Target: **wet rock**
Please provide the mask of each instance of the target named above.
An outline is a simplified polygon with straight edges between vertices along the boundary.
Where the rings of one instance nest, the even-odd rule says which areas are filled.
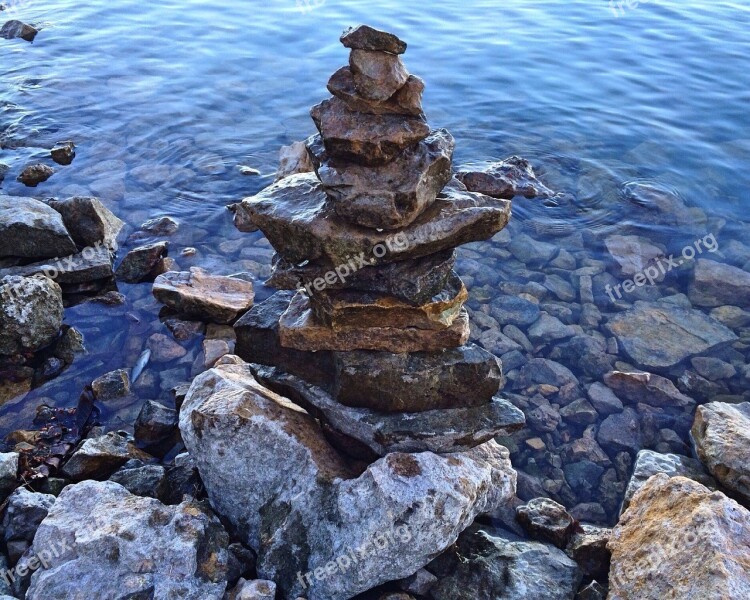
[[[556,430],[561,421],[561,417],[559,411],[554,408],[546,399],[540,396],[535,396],[530,403],[534,408],[526,412],[530,426],[536,431],[541,432],[552,432]]]
[[[629,183],[624,186],[623,193],[625,201],[629,203],[633,218],[638,222],[649,225],[660,225],[678,227],[705,225],[706,215],[699,209],[689,208],[678,194],[670,190],[644,183]],[[704,232],[704,228],[697,231]]]
[[[40,184],[48,180],[56,171],[51,167],[43,164],[35,164],[26,167],[16,179],[28,187],[36,187]]]
[[[330,156],[369,166],[383,165],[395,159],[402,151],[426,138],[430,132],[429,127],[422,117],[387,114],[377,115],[352,112],[340,98],[333,97],[313,107],[310,114],[317,128],[324,140],[326,150]]]
[[[598,420],[598,413],[588,400],[581,398],[561,408],[560,413],[564,420],[570,423],[582,425],[586,425],[594,423]]]
[[[711,381],[715,381],[723,379],[729,379],[733,377],[737,374],[737,370],[732,364],[725,362],[720,359],[711,357],[696,357],[691,360],[691,364],[700,375]]]
[[[129,461],[119,470],[112,475],[108,480],[121,485],[131,493],[137,496],[150,497],[161,499],[164,493],[165,486],[167,485],[166,476],[166,468],[160,465],[144,465],[137,461]],[[139,466],[129,466],[131,462]]]
[[[746,500],[750,500],[750,467],[748,463],[748,452],[750,452],[750,403],[746,402],[734,405],[717,402],[712,402],[697,408],[691,433],[696,454],[712,475],[728,489],[743,496]]]
[[[162,215],[164,216],[156,217],[145,222],[140,227],[140,231],[151,236],[170,236],[176,233],[179,228],[179,223],[171,217]]]
[[[64,142],[59,142],[52,148],[50,153],[53,160],[58,164],[65,166],[70,165],[75,157],[75,144],[71,141],[62,141]]]
[[[9,39],[19,38],[32,43],[39,31],[39,30],[30,25],[17,20],[9,20],[0,29],[0,38]]]
[[[502,327],[508,324],[520,327],[532,324],[539,318],[540,312],[539,306],[525,298],[514,296],[507,296],[503,295],[493,299],[490,305],[490,310],[492,315]]]
[[[32,277],[36,275],[44,275],[61,285],[68,286],[83,285],[109,279],[113,276],[113,257],[111,251],[104,245],[97,245],[84,248],[82,252],[59,259],[35,262],[30,264],[4,269],[0,269],[0,277],[11,276]]]
[[[346,48],[372,51],[385,52],[398,55],[406,52],[407,44],[391,33],[376,29],[367,25],[360,25],[347,29],[341,36],[340,41]]]
[[[135,423],[134,433],[136,441],[143,446],[149,446],[154,445],[168,438],[176,431],[178,416],[176,411],[161,404],[148,399],[143,405]]]
[[[364,293],[360,291],[342,290],[321,291],[310,296],[310,306],[317,321],[335,330],[343,331],[349,328],[363,329],[372,327],[406,329],[441,330],[451,326],[460,315],[464,304],[468,298],[468,293],[461,279],[453,274],[442,291],[421,306],[415,306],[407,302],[390,296],[374,293]]]
[[[639,273],[644,274],[647,268],[656,268],[656,274],[652,280],[660,282],[664,280],[664,273],[658,269],[658,263],[665,259],[665,249],[653,243],[650,239],[639,236],[631,235],[626,236],[620,235],[612,235],[606,238],[604,242],[608,252],[617,265],[616,274],[621,277],[632,278]]]
[[[535,344],[544,344],[574,336],[578,332],[573,326],[565,325],[558,319],[543,311],[537,320],[528,328],[528,338]]]
[[[516,517],[530,536],[535,539],[551,543],[559,548],[564,549],[574,533],[578,528],[578,524],[568,513],[563,506],[547,498],[537,498],[516,509]]]
[[[105,374],[95,379],[92,383],[92,389],[97,400],[104,402],[126,397],[130,394],[130,378],[127,370],[120,369]]]
[[[731,329],[739,329],[748,326],[750,323],[750,312],[736,306],[727,305],[723,306],[717,307],[710,311],[710,316]]]
[[[149,280],[153,280],[156,276],[155,272],[161,260],[168,253],[168,242],[164,241],[138,247],[129,251],[115,271],[116,278],[120,281],[128,283],[137,283]]]
[[[56,498],[51,495],[31,492],[24,488],[18,488],[8,499],[3,519],[4,538],[11,562],[16,563],[31,545],[39,525],[47,515],[50,508],[55,502]]]
[[[247,362],[273,366],[277,366],[284,371],[301,377],[316,385],[326,385],[334,371],[334,366],[332,353],[323,351],[315,352],[304,352],[281,346],[279,335],[279,320],[287,309],[295,291],[280,291],[263,302],[256,305],[235,323],[234,327],[237,337],[235,350],[237,355]]]
[[[365,227],[393,230],[408,226],[435,201],[437,195],[452,178],[451,161],[455,144],[452,136],[445,129],[432,132],[426,139],[415,146],[404,151],[398,160],[380,167],[367,167],[328,158],[320,136],[315,136],[308,141],[308,148],[312,157],[316,172],[333,204],[334,212],[343,219]]]
[[[131,448],[126,436],[119,433],[111,432],[102,436],[85,440],[82,445],[78,448],[63,467],[62,472],[65,476],[75,481],[79,481],[87,479],[106,479],[130,459],[134,457],[134,453]]]
[[[511,199],[517,196],[523,196],[527,198],[551,198],[556,194],[538,180],[529,161],[517,156],[512,156],[504,160],[492,164],[482,170],[473,171],[467,170],[460,170],[456,175],[458,179],[464,183],[469,190],[498,198]]]
[[[38,278],[4,277],[0,282],[0,355],[11,355],[19,353],[34,352],[51,344],[59,334],[64,314],[61,289],[55,282],[43,277]]]
[[[515,479],[506,450],[491,441],[469,452],[441,456],[427,452],[416,454],[392,454],[372,464],[358,477],[326,441],[314,419],[284,398],[255,383],[246,366],[225,364],[200,375],[193,383],[180,415],[180,428],[189,453],[194,457],[214,508],[229,521],[258,555],[258,576],[277,582],[281,597],[292,600],[302,593],[310,600],[343,600],[380,584],[409,576],[457,539],[458,534],[480,513],[490,512],[514,496]],[[336,569],[336,557],[346,556],[366,542],[371,551],[341,570]],[[334,575],[320,579],[314,576],[315,570],[330,564]],[[375,535],[388,532],[394,541],[372,546]],[[289,474],[294,473],[294,485],[290,485]]]
[[[408,412],[478,406],[488,403],[504,383],[501,364],[495,356],[472,344],[435,353],[407,353],[367,352],[363,351],[336,353],[335,358],[336,373],[334,395],[337,401],[347,406],[367,408],[384,412]]]
[[[374,101],[362,97],[357,93],[351,69],[347,66],[340,69],[333,74],[328,83],[328,90],[336,97],[344,102],[349,110],[367,114],[393,114],[419,117],[423,114],[422,103],[422,98],[425,87],[424,82],[418,77],[410,75],[404,85],[394,94],[389,98],[383,101]]]
[[[521,370],[516,385],[520,388],[536,385],[548,384],[560,388],[570,385],[578,386],[578,381],[571,371],[564,366],[556,362],[546,359],[540,358],[536,358],[529,361]]]
[[[688,295],[694,305],[705,307],[716,307],[724,305],[736,305],[742,308],[750,308],[750,273],[734,266],[705,259],[698,259],[694,271],[694,275],[689,287]]]
[[[276,180],[277,181],[294,174],[311,173],[314,168],[305,142],[298,141],[281,148],[279,154],[279,166],[277,171]]]
[[[12,256],[27,258],[46,258],[64,256],[75,253],[77,249],[64,225],[61,215],[46,204],[34,199],[0,195],[0,257]]]
[[[188,272],[169,272],[158,276],[154,282],[153,293],[158,300],[182,315],[208,320],[219,323],[229,323],[248,310],[253,304],[254,296],[253,283],[236,278],[212,275],[200,268],[194,267]]]
[[[0,184],[4,181],[5,177],[5,176],[9,171],[10,169],[11,168],[3,163],[0,163]]]
[[[609,580],[611,598],[637,598],[646,600],[670,597],[692,600],[715,597],[739,600],[750,596],[750,576],[746,566],[750,560],[750,554],[746,541],[750,536],[750,513],[720,492],[712,492],[700,484],[685,478],[658,474],[651,478],[634,496],[630,506],[614,529],[608,546],[613,554]]]
[[[670,380],[654,374],[643,372],[626,373],[619,371],[612,371],[604,376],[604,383],[616,393],[618,397],[632,404],[644,403],[654,407],[665,408],[673,407],[686,408],[696,404],[693,399],[681,393]]]
[[[641,450],[637,455],[633,472],[627,487],[623,501],[621,513],[627,509],[634,495],[643,487],[650,477],[659,473],[663,473],[671,477],[679,476],[694,480],[711,489],[716,489],[716,481],[705,470],[700,461],[684,456],[673,454],[662,454],[649,450]]]
[[[187,354],[187,349],[182,346],[169,337],[163,334],[153,334],[147,341],[148,348],[151,352],[151,357],[154,362],[161,363],[170,362],[181,358]]]
[[[696,355],[707,353],[736,341],[738,337],[729,329],[699,310],[687,309],[660,302],[653,303],[637,302],[632,310],[617,314],[608,321],[606,327],[610,334],[616,337],[622,349],[635,363],[643,368],[664,369],[674,366]]]
[[[597,440],[601,446],[615,452],[624,451],[633,454],[637,453],[641,448],[642,443],[639,416],[637,412],[631,408],[627,407],[622,413],[615,414],[608,416],[601,424],[597,436]]]
[[[117,217],[96,198],[90,197],[73,197],[65,200],[56,200],[49,202],[49,206],[61,214],[65,225],[72,238],[79,247],[92,247],[102,243],[112,249],[117,249],[117,236],[125,224]]]
[[[537,268],[542,267],[555,257],[559,250],[556,245],[536,240],[525,234],[514,234],[510,244],[508,248],[515,258],[531,267]]]
[[[617,396],[608,387],[601,383],[596,382],[589,387],[588,394],[590,402],[600,415],[605,416],[615,413],[622,412],[623,408],[623,404]]]
[[[610,565],[611,554],[606,547],[611,536],[611,529],[599,527],[588,524],[581,524],[581,529],[574,534],[565,550],[566,554],[576,562],[586,578],[606,580]]]
[[[361,228],[342,221],[334,216],[321,185],[313,173],[288,177],[235,207],[235,215],[248,212],[251,221],[261,228],[272,245],[284,258],[296,264],[309,260],[328,260],[334,267],[354,264],[347,272],[358,269],[352,257],[360,257],[363,266],[371,266],[385,262],[421,257],[466,243],[490,237],[506,225],[510,215],[510,204],[466,192],[460,184],[449,184],[433,205],[408,227],[396,234]]]
[[[417,452],[428,451],[442,454],[461,451],[473,448],[500,434],[508,434],[523,427],[525,420],[523,413],[506,400],[496,398],[490,403],[475,407],[434,410],[410,413],[383,413],[367,408],[355,408],[344,406],[336,401],[327,392],[296,377],[285,374],[274,368],[255,366],[251,367],[262,384],[289,398],[341,434],[362,443],[378,456],[383,456],[390,452]]]
[[[6,498],[17,486],[17,481],[19,454],[15,452],[5,452],[0,454],[0,503],[4,502]]]
[[[474,525],[461,535],[457,545],[431,563],[428,568],[440,580],[430,589],[430,597],[434,600],[476,600],[480,598],[510,598],[521,600],[571,600],[578,588],[582,576],[576,564],[561,551],[553,546],[536,542],[513,541],[502,532],[490,530]]]
[[[359,49],[353,49],[350,54],[349,64],[357,94],[364,99],[380,102],[390,99],[407,82],[409,74],[399,56],[384,52]]]
[[[216,517],[203,504],[185,502],[177,506],[166,506],[153,499],[134,496],[121,486],[112,482],[84,482],[65,488],[37,532],[32,550],[36,553],[59,547],[65,541],[62,551],[50,559],[50,568],[36,571],[27,596],[28,600],[69,600],[85,590],[88,597],[137,598],[179,598],[187,600],[222,600],[225,591],[228,568],[228,536]]]

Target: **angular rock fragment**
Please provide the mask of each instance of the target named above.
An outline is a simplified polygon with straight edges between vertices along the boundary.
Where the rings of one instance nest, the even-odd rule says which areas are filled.
[[[344,102],[349,110],[362,113],[379,115],[386,114],[397,114],[418,117],[423,114],[422,103],[422,98],[425,87],[424,82],[418,77],[410,75],[404,85],[394,94],[389,98],[383,101],[376,101],[365,99],[358,95],[354,82],[351,69],[347,66],[341,68],[332,75],[328,83],[328,90],[336,97]]]
[[[47,205],[35,199],[0,195],[0,257],[10,256],[37,259],[64,256],[75,253],[77,249],[67,230],[59,213]]]
[[[517,196],[523,196],[527,198],[550,198],[556,195],[536,178],[530,162],[518,156],[512,156],[504,160],[495,163],[480,171],[459,170],[455,175],[469,190],[498,198],[511,199]]]
[[[99,242],[113,250],[117,250],[117,238],[125,223],[103,205],[98,198],[90,197],[73,197],[63,200],[50,201],[49,205],[62,215],[64,224],[74,241],[80,247],[95,247]]]
[[[49,494],[34,493],[22,487],[17,489],[8,499],[3,518],[2,526],[4,531],[4,539],[10,560],[16,563],[32,543],[36,532],[39,525],[47,515],[50,508],[55,502],[55,497]]]
[[[75,157],[75,144],[71,141],[62,141],[55,144],[50,153],[53,160],[58,164],[65,166],[70,165]]]
[[[0,38],[9,39],[19,38],[29,42],[32,42],[40,30],[30,25],[17,20],[9,20],[0,29]]]
[[[13,276],[32,277],[36,275],[43,275],[61,285],[71,285],[84,284],[113,278],[113,254],[106,245],[100,244],[87,247],[78,253],[58,259],[46,260],[0,270],[0,277]]]
[[[425,120],[420,117],[388,114],[378,115],[352,112],[341,99],[333,97],[313,107],[310,114],[317,128],[324,140],[326,150],[331,156],[370,166],[384,165],[397,157],[402,151],[426,138],[431,131]]]
[[[53,168],[47,165],[41,164],[34,164],[26,167],[17,178],[18,181],[29,187],[34,187],[48,180],[55,172]]]
[[[696,403],[693,399],[681,393],[670,380],[660,376],[645,372],[626,373],[618,371],[613,371],[604,375],[604,381],[608,387],[614,391],[618,397],[627,401],[634,405],[640,403],[662,408],[676,407],[683,408],[689,407]]]
[[[368,167],[329,158],[319,135],[308,140],[308,147],[318,176],[338,216],[352,223],[366,227],[390,230],[399,229],[409,225],[434,202],[438,194],[452,178],[451,163],[455,143],[453,137],[445,130],[438,130],[433,132],[423,141],[403,152],[399,159],[379,167]]]
[[[58,335],[63,322],[64,312],[61,289],[56,283],[44,277],[36,278],[6,277],[0,280],[0,356],[29,352],[34,352],[51,344]]]
[[[405,352],[430,352],[463,345],[468,341],[469,333],[468,313],[463,309],[448,328],[433,330],[411,327],[401,328],[388,326],[364,327],[353,326],[333,328],[319,321],[315,316],[310,304],[310,299],[302,292],[298,292],[279,322],[279,338],[282,346],[304,351],[328,350],[333,351],[373,350],[400,353]]]
[[[87,479],[106,479],[130,459],[138,457],[138,453],[125,436],[115,432],[111,432],[102,436],[85,440],[81,446],[74,453],[63,467],[62,472],[65,476],[75,481],[81,481]]]
[[[387,52],[393,54],[404,54],[407,48],[407,44],[391,33],[376,29],[367,25],[361,25],[347,29],[340,38],[341,43],[347,48],[374,51]]]
[[[102,375],[94,380],[91,385],[95,398],[101,402],[109,401],[128,396],[130,393],[130,378],[128,372],[122,368]]]
[[[579,526],[562,505],[547,498],[536,498],[516,509],[516,518],[533,538],[551,543],[559,548],[564,549]]]
[[[254,292],[252,283],[241,279],[222,276],[215,276],[200,268],[194,267],[188,272],[168,272],[158,276],[154,282],[153,293],[158,300],[182,315],[213,321],[219,323],[230,323],[253,306]]]
[[[288,177],[250,198],[235,206],[235,221],[249,221],[261,229],[277,252],[290,262],[298,265],[306,261],[326,260],[336,267],[347,264],[357,256],[366,267],[400,260],[418,258],[470,242],[488,238],[505,227],[510,217],[510,203],[466,191],[465,187],[454,180],[446,187],[436,201],[409,226],[395,234],[362,228],[346,223],[334,215],[322,186],[313,173]]]
[[[168,242],[163,241],[150,244],[145,246],[141,246],[130,250],[115,271],[115,275],[118,280],[127,283],[137,283],[156,278],[155,270],[157,270],[162,258],[165,257],[168,251]]]
[[[730,265],[706,259],[698,259],[694,270],[694,274],[688,292],[689,298],[694,305],[705,307],[716,307],[724,305],[734,305],[744,308],[750,308],[750,273],[746,271]]]
[[[399,56],[384,52],[359,49],[353,49],[350,54],[349,64],[357,94],[364,99],[382,102],[392,97],[408,80],[409,74]]]
[[[476,407],[488,403],[504,383],[501,363],[495,356],[473,344],[434,353],[400,353],[356,351],[335,354],[335,366],[336,370],[334,396],[338,402],[351,407],[368,408],[384,412],[417,412],[431,410]]]
[[[314,168],[308,152],[307,147],[305,142],[298,141],[287,146],[283,146],[279,152],[279,165],[276,177],[276,182],[290,175],[313,172]]]

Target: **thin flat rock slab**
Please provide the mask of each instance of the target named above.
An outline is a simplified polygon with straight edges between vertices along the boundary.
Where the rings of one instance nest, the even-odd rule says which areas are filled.
[[[557,195],[538,180],[529,161],[517,156],[512,156],[504,160],[492,164],[481,170],[460,170],[455,176],[466,185],[467,189],[494,197],[500,198],[511,199],[517,196],[523,196],[527,198],[550,198]]]
[[[393,54],[404,54],[407,48],[407,44],[395,35],[385,31],[376,29],[367,25],[359,25],[345,30],[340,39],[343,46],[350,49],[353,49],[387,52]]]

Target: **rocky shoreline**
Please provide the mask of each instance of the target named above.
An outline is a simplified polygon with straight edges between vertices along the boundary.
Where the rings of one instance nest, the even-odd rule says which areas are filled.
[[[539,230],[540,223],[510,219],[511,204],[565,199],[541,182],[528,162],[515,156],[476,171],[451,165],[455,142],[448,130],[431,130],[421,107],[424,81],[406,71],[402,39],[362,25],[341,36],[351,60],[327,82],[332,96],[310,111],[319,135],[283,149],[276,183],[229,208],[239,231],[260,231],[257,271],[228,276],[194,266],[181,271],[168,249],[179,224],[167,217],[151,220],[134,233],[97,198],[39,199],[0,195],[0,402],[21,407],[28,393],[76,368],[95,342],[64,322],[71,311],[92,311],[106,328],[108,316],[134,303],[118,290],[124,285],[141,291],[141,302],[161,303],[158,333],[132,343],[122,369],[92,371],[77,403],[42,403],[28,428],[9,433],[0,461],[4,551],[0,554],[0,597],[48,599],[76,597],[236,599],[381,600],[508,598],[749,598],[750,480],[750,248],[741,242],[749,227],[708,216],[665,190],[634,184],[621,199],[632,209],[632,225],[615,233]],[[49,149],[53,162],[70,166],[76,146],[67,140]],[[45,168],[17,174],[29,186],[44,183]],[[256,299],[261,274],[279,292]],[[126,422],[126,432],[104,425],[109,410]],[[649,238],[654,225],[672,227],[673,239]],[[228,256],[254,244],[227,242]]]

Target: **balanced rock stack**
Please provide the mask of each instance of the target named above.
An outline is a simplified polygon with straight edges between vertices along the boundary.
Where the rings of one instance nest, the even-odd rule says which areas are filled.
[[[234,207],[236,225],[242,230],[261,229],[277,252],[269,285],[284,289],[248,312],[235,326],[238,337],[237,352],[244,360],[258,364],[256,375],[264,385],[298,402],[321,421],[331,442],[340,450],[358,458],[371,459],[394,451],[447,453],[466,450],[523,425],[523,413],[496,395],[503,383],[502,366],[495,356],[469,342],[469,317],[463,305],[469,294],[454,269],[456,245],[489,238],[507,225],[511,202],[468,191],[452,174],[453,137],[447,130],[431,130],[422,112],[423,81],[408,73],[401,59],[407,45],[392,34],[361,25],[344,33],[340,41],[351,50],[349,65],[333,74],[327,86],[333,96],[312,108],[311,114],[319,133],[305,142],[315,171],[291,175]]]

